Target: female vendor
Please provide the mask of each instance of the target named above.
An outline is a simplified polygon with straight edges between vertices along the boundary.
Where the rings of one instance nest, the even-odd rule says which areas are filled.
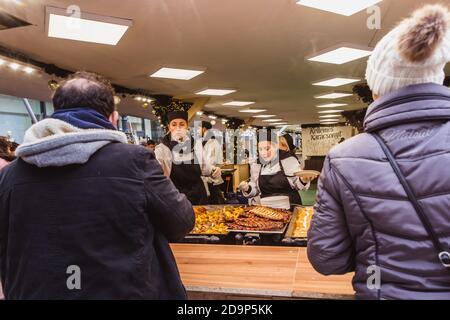
[[[290,152],[284,151],[279,149],[278,139],[277,135],[269,131],[260,132],[259,137],[258,148],[259,158],[257,162],[251,164],[250,172],[251,174],[250,181],[242,181],[239,188],[247,198],[263,199],[275,196],[285,196],[289,197],[290,206],[302,204],[299,191],[308,189],[310,185],[310,178],[302,181],[294,174],[302,171],[301,166],[297,158]]]
[[[155,151],[156,158],[160,163],[166,176],[169,177],[181,193],[184,193],[193,205],[201,205],[207,203],[207,193],[201,176],[209,176],[216,177],[221,175],[221,170],[207,163],[204,159],[202,141],[200,138],[196,143],[189,133],[188,128],[188,113],[183,111],[175,111],[168,114],[168,119],[169,123],[168,134],[163,138],[161,143],[156,146]]]

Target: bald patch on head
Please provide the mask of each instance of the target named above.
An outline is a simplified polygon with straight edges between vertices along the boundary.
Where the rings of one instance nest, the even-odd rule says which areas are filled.
[[[61,87],[65,90],[70,89],[75,89],[81,92],[87,92],[93,86],[98,87],[99,89],[100,85],[99,84],[95,82],[88,79],[80,78],[77,78],[69,80]]]
[[[115,110],[114,97],[114,90],[109,81],[103,77],[92,73],[84,72],[77,72],[64,81],[61,85],[55,92],[53,99],[55,110],[75,108],[92,108],[108,118]]]

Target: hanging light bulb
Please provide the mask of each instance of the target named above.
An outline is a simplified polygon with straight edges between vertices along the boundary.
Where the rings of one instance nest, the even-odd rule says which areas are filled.
[[[115,95],[114,98],[114,104],[116,105],[120,104],[121,100],[119,96]]]
[[[55,80],[50,80],[48,83],[48,87],[51,89],[49,90],[56,91],[59,86],[59,83]]]

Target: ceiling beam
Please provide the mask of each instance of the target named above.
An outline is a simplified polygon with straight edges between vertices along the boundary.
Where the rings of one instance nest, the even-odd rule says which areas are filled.
[[[194,103],[191,107],[188,112],[188,119],[190,123],[193,119],[194,119],[197,112],[203,110],[204,106],[207,104],[210,99],[209,97],[202,97],[197,99],[196,99]]]

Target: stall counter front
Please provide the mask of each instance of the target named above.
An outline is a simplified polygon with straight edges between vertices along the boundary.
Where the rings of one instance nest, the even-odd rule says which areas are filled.
[[[353,273],[341,276],[322,276],[314,270],[307,259],[306,248],[296,247],[270,247],[219,245],[189,244],[171,244],[177,262],[183,282],[186,287],[190,299],[346,299],[354,299],[354,293],[351,283]]]

